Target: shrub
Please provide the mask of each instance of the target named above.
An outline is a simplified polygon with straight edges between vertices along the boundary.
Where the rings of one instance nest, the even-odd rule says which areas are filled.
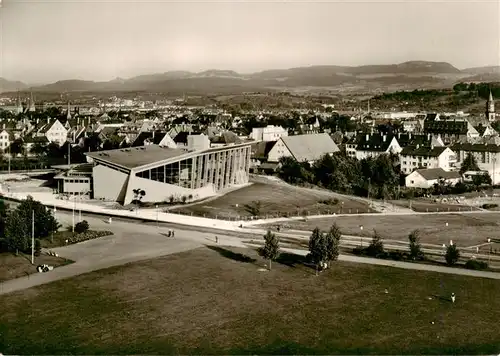
[[[352,252],[353,252],[354,255],[364,255],[365,253],[365,249],[361,247],[355,247]]]
[[[488,267],[488,263],[474,259],[471,259],[467,261],[465,265],[465,268],[473,270],[486,270]]]
[[[77,243],[85,241],[102,237],[106,236],[113,235],[113,232],[109,231],[85,231],[85,232],[78,234],[76,234],[68,238],[68,243],[71,244]]]
[[[181,198],[182,203],[185,204],[188,198],[186,195],[183,195]]]
[[[399,261],[404,260],[406,259],[406,255],[404,252],[400,251],[390,251],[387,255],[388,258],[392,260]]]
[[[78,222],[75,226],[75,231],[78,235],[79,234],[86,232],[89,228],[89,225],[87,221],[86,220],[82,220],[84,221]]]
[[[497,208],[498,206],[498,204],[483,204],[482,207],[484,209],[490,209]]]
[[[366,254],[369,256],[379,258],[383,258],[384,253],[385,254],[383,245],[382,238],[375,230],[372,239],[372,241],[366,250]]]
[[[336,198],[330,198],[328,199],[324,199],[319,201],[320,204],[329,205],[337,205],[339,202],[340,201]]]

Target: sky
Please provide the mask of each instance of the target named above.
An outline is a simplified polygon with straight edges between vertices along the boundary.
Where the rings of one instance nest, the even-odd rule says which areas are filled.
[[[68,79],[103,80],[176,70],[201,71],[211,69],[226,69],[245,73],[269,69],[316,65],[352,65],[400,63],[409,60],[446,61],[459,68],[500,64],[500,0],[387,1],[285,1],[241,1],[166,1],[32,0],[0,0],[0,77],[32,83],[45,83]]]

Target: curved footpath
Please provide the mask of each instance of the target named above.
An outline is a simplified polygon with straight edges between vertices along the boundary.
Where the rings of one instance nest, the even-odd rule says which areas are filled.
[[[64,279],[105,268],[191,250],[207,245],[215,245],[215,234],[211,232],[202,232],[175,228],[175,239],[166,237],[167,227],[121,221],[115,221],[111,224],[106,223],[103,219],[90,216],[84,216],[93,229],[113,231],[114,235],[104,237],[68,246],[51,249],[61,256],[76,261],[70,265],[59,267],[47,273],[39,273],[5,282],[0,284],[0,294],[5,294]],[[500,273],[478,271],[384,260],[346,255],[341,255],[338,260],[357,263],[363,263],[408,269],[428,271],[484,278],[500,279]],[[217,233],[219,245],[243,248],[255,247],[255,245],[243,243],[240,237],[233,236]],[[72,213],[58,212],[57,216],[59,221],[64,224],[69,224],[72,220]],[[282,251],[303,255],[307,254],[306,250],[283,248]]]

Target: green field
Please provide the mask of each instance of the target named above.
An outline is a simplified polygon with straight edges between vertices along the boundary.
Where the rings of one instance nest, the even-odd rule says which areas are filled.
[[[497,354],[500,350],[500,299],[500,284],[493,280],[357,264],[337,263],[317,277],[313,270],[298,264],[273,263],[273,271],[259,271],[264,262],[252,250],[226,250],[217,246],[99,271],[0,297],[0,350],[7,354],[268,354]],[[453,305],[448,298],[454,291],[458,301]]]
[[[291,216],[302,215],[304,211],[308,211],[308,215],[342,213],[364,213],[372,211],[366,203],[327,191],[297,187],[280,182],[266,182],[261,179],[251,185],[228,193],[215,199],[184,207],[175,210],[183,213],[214,218],[230,218],[251,217],[252,215],[248,208],[255,201],[261,201],[260,216],[264,218],[281,217],[287,214]],[[325,200],[330,202],[325,204]]]
[[[500,239],[500,213],[474,213],[470,214],[433,214],[411,215],[369,215],[347,216],[286,222],[286,226],[291,229],[312,231],[316,226],[325,231],[336,221],[343,234],[372,237],[374,228],[383,238],[406,241],[410,232],[416,229],[420,230],[422,243],[448,244],[451,239],[460,246],[465,247],[486,243],[487,238]]]

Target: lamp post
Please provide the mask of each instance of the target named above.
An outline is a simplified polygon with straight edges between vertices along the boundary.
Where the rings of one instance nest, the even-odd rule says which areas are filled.
[[[156,211],[156,217],[157,229],[159,229],[159,214],[158,205],[155,205]]]
[[[31,264],[34,264],[34,249],[35,245],[34,232],[34,210],[32,210],[32,251],[31,260]]]
[[[75,217],[76,201],[76,195],[73,195],[73,200],[74,202],[72,212],[72,231],[74,234],[75,230]]]
[[[491,252],[491,240],[489,237],[488,240],[487,240],[489,244],[488,259],[488,264],[490,264]]]
[[[57,209],[56,211],[56,207],[54,204],[54,211],[53,209],[54,214],[54,218],[57,223],[56,213]],[[52,231],[51,238],[51,243],[53,243],[54,231]]]
[[[360,236],[360,246],[363,247],[363,243],[362,236]],[[361,234],[363,231],[363,225],[360,225]]]

